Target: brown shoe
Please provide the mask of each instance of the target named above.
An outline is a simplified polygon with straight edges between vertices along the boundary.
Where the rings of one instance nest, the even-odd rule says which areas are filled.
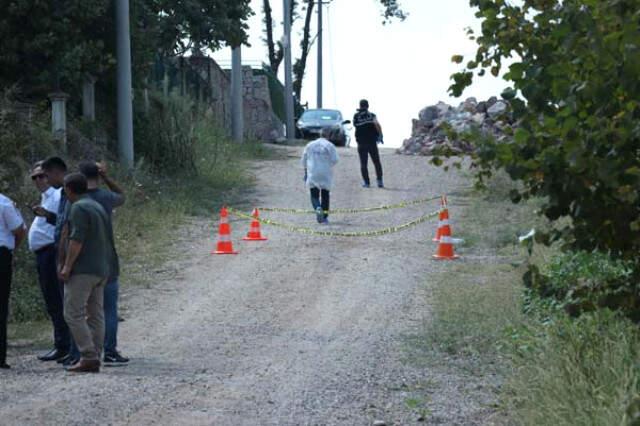
[[[66,371],[72,373],[99,373],[100,367],[100,360],[88,360],[82,359],[72,366],[66,368]]]

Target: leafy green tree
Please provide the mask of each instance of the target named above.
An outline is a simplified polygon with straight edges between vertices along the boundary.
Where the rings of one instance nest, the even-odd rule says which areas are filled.
[[[17,0],[8,2],[0,15],[0,84],[5,86],[17,83],[30,91],[40,88],[45,91],[49,91],[70,81],[80,81],[84,72],[97,73],[112,61],[113,57],[105,48],[105,36],[108,32],[107,23],[102,19],[108,11],[110,0],[75,0],[59,1]]]
[[[185,0],[181,1],[169,0],[144,0],[156,21],[159,38],[159,46],[164,52],[172,54],[182,54],[193,48],[197,49],[206,48],[217,50],[224,44],[232,46],[237,46],[247,41],[247,28],[246,19],[253,14],[250,5],[250,0]]]
[[[59,87],[65,90],[80,84],[86,72],[109,80],[113,78],[110,71],[115,63],[115,30],[113,0],[54,0],[45,2],[37,0],[9,0],[0,15],[0,85],[9,86],[18,83],[27,94],[41,95]],[[166,0],[131,0],[132,55],[137,83],[143,80],[156,54],[167,56],[184,53],[190,49],[208,48],[216,51],[222,45],[238,45],[246,41],[247,18],[253,13],[249,6],[250,0],[186,0],[177,2]]]
[[[477,52],[462,71],[453,76],[452,94],[458,96],[471,84],[476,74],[483,75],[487,69],[495,76],[506,70],[504,78],[510,85],[502,96],[510,101],[512,118],[517,124],[513,137],[504,143],[483,139],[479,144],[475,159],[482,178],[494,169],[503,169],[515,180],[521,183],[521,189],[512,192],[514,202],[534,196],[543,199],[541,213],[557,225],[549,237],[563,240],[568,248],[591,251],[598,250],[639,263],[640,235],[640,62],[640,0],[523,0],[517,4],[503,0],[470,0],[482,22],[481,34],[471,34],[478,44]],[[462,56],[454,56],[454,62],[463,62]]]

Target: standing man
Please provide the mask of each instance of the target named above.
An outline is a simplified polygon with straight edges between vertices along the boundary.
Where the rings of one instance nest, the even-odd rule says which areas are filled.
[[[113,230],[112,215],[113,209],[123,205],[125,201],[124,191],[115,181],[108,176],[106,165],[85,161],[79,164],[79,171],[87,178],[88,190],[87,195],[100,204],[106,212],[109,220],[109,231],[113,240]],[[119,284],[117,270],[116,274],[109,277],[104,292],[105,339],[104,344],[104,364],[109,365],[124,365],[129,362],[128,358],[122,356],[117,350],[118,314],[118,302]],[[110,190],[99,188],[100,177]],[[118,262],[117,253],[114,261]]]
[[[61,243],[67,221],[68,209],[68,200],[63,187],[65,176],[67,172],[67,167],[64,161],[59,157],[48,157],[42,164],[42,168],[46,172],[48,183],[56,189],[60,188],[60,199],[57,213],[49,212],[45,215],[48,223],[55,223],[54,242],[56,253],[57,272],[61,270],[63,260],[65,256],[65,244]],[[58,363],[62,363],[66,366],[74,364],[79,359],[79,355],[71,335],[70,342],[69,352],[67,356],[58,360]],[[59,283],[62,288],[64,294],[64,287],[62,282]]]
[[[382,129],[377,119],[376,115],[369,111],[369,102],[364,99],[359,102],[360,107],[354,116],[353,123],[356,129],[355,135],[358,146],[358,152],[360,160],[361,172],[363,180],[363,188],[370,188],[370,182],[368,170],[368,158],[370,155],[375,167],[378,188],[383,188],[383,173],[377,143],[383,143]]]
[[[53,326],[54,336],[54,348],[47,353],[37,358],[42,361],[56,361],[67,356],[70,343],[69,331],[63,317],[63,290],[58,278],[56,256],[56,250],[54,242],[55,224],[54,216],[58,210],[61,189],[56,189],[49,185],[46,175],[40,164],[36,164],[30,175],[36,187],[41,192],[41,204],[33,207],[33,211],[36,216],[29,230],[28,239],[29,248],[36,256],[37,269],[39,282],[46,308]],[[51,224],[47,219],[51,219]]]
[[[8,198],[0,193],[0,369],[8,369],[11,367],[6,363],[7,341],[7,327],[11,281],[12,277],[13,252],[20,244],[25,236],[25,226],[22,218],[14,203]]]
[[[64,178],[64,189],[71,204],[68,219],[68,245],[59,278],[65,283],[64,306],[64,315],[70,330],[80,352],[80,360],[66,370],[73,373],[100,372],[100,357],[104,342],[104,309],[103,305],[104,289],[108,277],[117,275],[116,256],[112,237],[109,231],[109,222],[107,214],[100,204],[87,196],[87,179],[80,173],[71,173]]]
[[[335,146],[328,139],[331,134],[331,128],[323,128],[319,139],[311,142],[305,147],[302,158],[302,165],[305,170],[305,181],[306,185],[310,190],[311,202],[316,214],[318,223],[328,224],[328,213],[330,205],[330,192],[332,185],[332,169],[337,163],[339,159]]]

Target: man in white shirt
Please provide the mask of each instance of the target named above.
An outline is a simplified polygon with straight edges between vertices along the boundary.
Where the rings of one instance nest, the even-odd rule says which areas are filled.
[[[330,192],[333,181],[333,168],[339,160],[336,148],[328,139],[331,134],[331,128],[323,128],[320,139],[310,142],[305,148],[302,158],[302,165],[305,170],[305,182],[310,191],[312,205],[316,213],[318,223],[324,224],[328,224],[328,213],[330,205]]]
[[[9,301],[12,273],[13,252],[20,244],[25,236],[25,229],[23,220],[13,201],[0,193],[0,369],[8,369],[10,368],[6,361],[7,339],[7,328]]]
[[[56,361],[65,357],[68,353],[70,342],[70,334],[63,313],[63,288],[57,277],[56,249],[54,244],[55,222],[51,223],[47,220],[58,211],[61,193],[61,189],[56,189],[49,185],[46,174],[40,164],[36,164],[31,174],[32,179],[36,187],[41,192],[41,204],[33,207],[33,211],[36,216],[29,230],[28,239],[29,249],[36,254],[37,269],[40,286],[47,311],[52,323],[54,334],[54,348],[45,354],[38,356],[40,361]]]

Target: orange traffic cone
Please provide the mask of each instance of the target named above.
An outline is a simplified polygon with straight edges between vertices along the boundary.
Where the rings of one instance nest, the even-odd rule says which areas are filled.
[[[442,229],[445,224],[449,225],[449,217],[448,213],[446,196],[441,196],[441,210],[439,216],[439,220],[437,229],[436,234],[432,241],[436,242],[440,242],[441,234]]]
[[[451,236],[451,230],[450,225],[447,223],[443,224],[440,230],[440,239],[437,251],[433,257],[438,260],[453,260],[459,258],[459,256],[454,254],[453,239]]]
[[[254,218],[251,222],[250,229],[246,237],[243,238],[243,240],[248,241],[264,241],[268,238],[261,236],[259,217],[259,213],[257,208],[255,208],[252,214],[253,218]]]
[[[212,254],[239,254],[233,250],[231,238],[231,229],[230,225],[228,221],[228,213],[226,207],[222,207],[220,214],[219,236],[216,249]]]

